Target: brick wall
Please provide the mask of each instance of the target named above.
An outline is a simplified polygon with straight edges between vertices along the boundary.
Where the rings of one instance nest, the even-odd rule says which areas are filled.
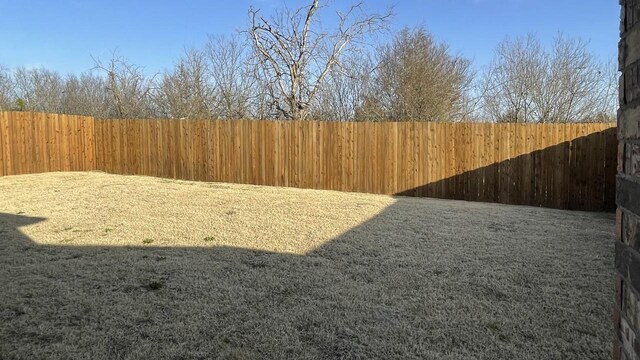
[[[618,115],[618,136],[619,140],[616,200],[618,206],[616,226],[617,235],[615,264],[617,268],[614,315],[614,322],[616,330],[616,341],[614,353],[614,359],[640,360],[640,0],[620,0],[621,8],[621,21],[620,25],[621,39],[619,45],[619,69],[621,73],[619,92],[620,100],[620,109]]]

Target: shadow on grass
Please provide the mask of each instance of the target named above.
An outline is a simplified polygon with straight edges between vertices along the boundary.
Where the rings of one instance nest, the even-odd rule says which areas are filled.
[[[611,214],[568,212],[546,209],[399,197],[395,203],[379,214],[305,256],[226,247],[197,248],[127,247],[89,247],[38,245],[19,229],[48,219],[0,213],[0,358],[69,358],[118,359],[161,358],[426,358],[441,359],[480,358],[484,359],[605,358],[610,354],[610,311],[612,265]]]

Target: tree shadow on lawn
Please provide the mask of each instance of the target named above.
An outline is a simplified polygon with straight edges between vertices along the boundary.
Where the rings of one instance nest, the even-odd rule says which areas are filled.
[[[242,358],[386,358],[481,359],[608,358],[611,344],[610,306],[613,256],[612,215],[454,201],[398,197],[395,203],[373,218],[306,255],[295,255],[238,248],[92,247],[39,245],[20,232],[21,228],[47,219],[0,213],[0,358]]]

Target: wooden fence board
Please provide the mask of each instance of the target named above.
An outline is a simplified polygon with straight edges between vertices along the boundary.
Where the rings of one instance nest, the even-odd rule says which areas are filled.
[[[8,117],[8,113],[0,112],[0,176],[4,176],[8,174],[5,168],[6,164],[6,157],[4,148],[4,144],[8,142],[8,139],[5,139],[6,130],[4,129],[6,120]]]
[[[585,210],[608,210],[614,207],[617,144],[614,124],[505,124],[407,123],[300,122],[272,121],[100,120],[79,116],[22,112],[1,112],[0,117],[0,176],[53,171],[73,171],[102,170],[110,173],[148,175],[189,180],[230,182],[376,193],[474,200]]]

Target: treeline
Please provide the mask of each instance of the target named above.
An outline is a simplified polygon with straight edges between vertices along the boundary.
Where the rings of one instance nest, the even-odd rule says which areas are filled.
[[[550,47],[544,47],[534,35],[506,40],[497,46],[493,60],[486,68],[476,71],[471,60],[452,52],[447,44],[436,40],[425,28],[405,29],[393,35],[387,43],[377,41],[377,34],[386,33],[392,13],[371,14],[359,4],[334,11],[337,24],[333,29],[325,29],[319,20],[333,12],[315,0],[309,6],[282,10],[273,17],[264,17],[258,10],[250,9],[247,30],[230,37],[212,37],[201,47],[188,50],[173,66],[162,73],[148,75],[143,68],[114,53],[110,59],[96,59],[94,68],[79,75],[65,75],[43,68],[8,68],[0,66],[0,110],[23,110],[88,115],[103,118],[254,119],[303,119],[350,121],[483,121],[510,122],[563,122],[614,121],[617,104],[617,74],[614,62],[603,63],[590,53],[584,41],[559,35]]]

